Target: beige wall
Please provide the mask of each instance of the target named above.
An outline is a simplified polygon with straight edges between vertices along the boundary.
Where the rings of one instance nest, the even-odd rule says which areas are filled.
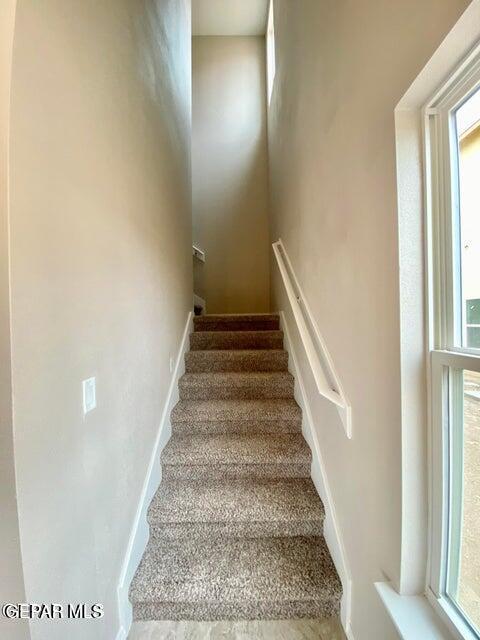
[[[25,601],[25,596],[18,521],[18,506],[16,494],[12,405],[10,314],[9,252],[8,239],[8,208],[9,204],[8,181],[8,144],[10,109],[10,90],[12,55],[16,0],[3,0],[0,4],[0,511],[0,542],[1,554],[0,603]],[[27,623],[9,622],[0,615],[0,636],[14,640],[25,640],[30,637]]]
[[[192,151],[194,240],[206,253],[206,263],[196,265],[196,292],[206,298],[207,312],[256,312],[269,310],[268,182],[267,175],[265,38],[255,37],[194,37],[193,42],[193,130]]]
[[[353,440],[347,440],[335,409],[317,395],[305,358],[300,358],[308,392],[353,577],[353,630],[356,640],[390,640],[397,636],[374,590],[373,581],[391,579],[398,584],[400,560],[401,485],[400,392],[397,223],[396,206],[394,107],[467,4],[466,0],[386,2],[333,2],[274,0],[277,50],[277,73],[269,117],[272,225],[272,239],[282,238],[353,406]],[[289,310],[276,269],[272,272],[275,307]]]
[[[38,602],[103,602],[107,613],[101,622],[49,624],[32,625],[32,638],[46,640],[115,638],[117,628],[116,587],[170,380],[169,357],[176,354],[192,301],[190,147],[190,20],[188,0],[18,0],[13,62],[11,148],[11,233],[14,418],[20,525],[27,599]],[[82,418],[81,380],[96,375],[98,409]]]

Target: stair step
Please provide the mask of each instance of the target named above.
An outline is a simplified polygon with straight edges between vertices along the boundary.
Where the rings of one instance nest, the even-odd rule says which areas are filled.
[[[201,541],[184,539],[160,544],[150,541],[132,584],[130,592],[134,618],[148,620],[162,619],[166,620],[263,619],[280,619],[303,617],[330,617],[339,613],[341,586],[324,540],[320,537],[291,537],[246,539],[228,537],[221,541],[217,539]]]
[[[199,316],[194,317],[194,331],[239,331],[278,330],[280,326],[280,317],[276,314],[234,314],[230,315],[213,314],[209,315]]]
[[[264,350],[215,350],[199,350],[187,352],[185,358],[186,372],[191,373],[214,372],[227,372],[256,371],[262,372],[275,371],[286,371],[288,368],[288,352],[284,350],[276,350],[272,349]]]
[[[246,479],[222,480],[192,481],[172,480],[163,482],[153,499],[148,512],[151,539],[160,541],[170,539],[198,537],[221,538],[226,537],[309,536],[322,534],[324,515],[323,507],[311,479],[301,478],[279,479]]]
[[[310,477],[311,451],[301,434],[277,434],[274,438],[269,434],[246,434],[230,433],[228,434],[174,434],[165,448],[161,457],[163,477],[167,479],[210,479],[240,477],[261,478]]]
[[[283,337],[278,314],[235,314],[196,317],[190,340],[191,351],[185,356],[185,372],[179,383],[180,400],[171,412],[172,435],[161,456],[162,482],[148,509],[150,536],[147,548],[131,584],[130,593],[134,618],[140,620],[186,620],[326,618],[339,613],[342,588],[323,537],[324,508],[310,478],[312,453],[302,435],[302,412],[294,398],[294,379],[288,371],[288,354],[283,348]]]
[[[279,350],[283,349],[283,331],[196,331],[190,335],[190,346],[191,350],[217,350],[272,349]]]
[[[235,400],[180,400],[173,409],[171,415],[172,432],[176,434],[185,433],[200,434],[215,433],[219,434],[234,433],[269,433],[277,435],[281,433],[299,433],[302,425],[302,411],[294,399],[237,399]]]
[[[224,373],[188,373],[183,375],[179,382],[180,399],[200,400],[219,399],[260,399],[293,398],[294,392],[294,377],[288,372],[244,372]]]

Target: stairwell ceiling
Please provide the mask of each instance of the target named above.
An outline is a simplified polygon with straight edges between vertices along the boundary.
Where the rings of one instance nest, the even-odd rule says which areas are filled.
[[[194,36],[252,36],[265,35],[266,29],[269,0],[192,0],[192,32]]]

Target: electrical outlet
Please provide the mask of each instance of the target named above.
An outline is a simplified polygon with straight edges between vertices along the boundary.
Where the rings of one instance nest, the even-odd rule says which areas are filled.
[[[87,379],[82,382],[83,400],[83,409],[84,415],[96,408],[96,381],[95,376],[91,378]]]

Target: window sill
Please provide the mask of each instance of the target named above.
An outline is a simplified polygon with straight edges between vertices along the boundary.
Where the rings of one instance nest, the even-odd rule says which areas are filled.
[[[375,587],[402,640],[452,640],[452,637],[430,604],[425,596],[400,596],[390,582],[376,582]]]

